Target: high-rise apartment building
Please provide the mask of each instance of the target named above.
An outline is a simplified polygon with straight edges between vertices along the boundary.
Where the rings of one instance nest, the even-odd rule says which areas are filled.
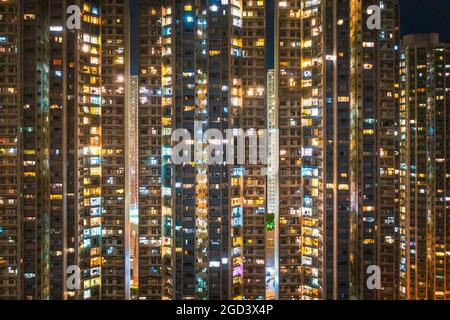
[[[5,85],[2,89],[2,109],[5,115],[2,120],[6,125],[2,144],[12,144],[1,153],[6,172],[2,172],[2,194],[0,206],[2,211],[1,235],[9,245],[15,248],[2,252],[2,295],[28,299],[97,299],[101,298],[122,299],[128,298],[130,289],[129,237],[130,227],[131,184],[128,155],[125,142],[134,127],[124,124],[128,117],[129,50],[128,1],[2,1],[1,11],[2,65]],[[81,290],[66,287],[67,273],[73,266],[81,268]],[[81,18],[80,25],[76,22],[78,12]],[[6,223],[12,227],[5,228]]]
[[[242,109],[242,129],[246,131],[250,130],[255,135],[259,135],[261,141],[267,137],[261,132],[267,128],[266,111],[266,82],[267,78],[266,65],[266,10],[265,1],[261,0],[257,1],[242,1],[243,28],[242,33],[242,54],[243,58],[242,75],[243,94]],[[267,231],[266,227],[267,213],[266,177],[267,165],[259,163],[255,165],[247,164],[244,169],[243,202],[243,223],[244,259],[243,263],[244,273],[244,286],[243,299],[266,299],[266,243]],[[250,139],[246,144],[246,157],[249,163],[251,151],[258,147]]]
[[[64,32],[64,26],[67,20],[66,13],[68,4],[64,1],[51,1],[49,7],[50,24],[49,33],[50,46],[49,63],[49,86],[50,90],[49,99],[50,108],[49,115],[49,157],[50,177],[49,186],[50,198],[49,272],[52,276],[49,285],[49,299],[71,299],[75,298],[75,291],[66,289],[66,273],[68,266],[76,264],[76,248],[78,244],[76,234],[77,230],[76,225],[75,169],[75,142],[73,138],[76,134],[76,114],[74,110],[75,96],[74,88],[76,71],[74,54],[75,32]]]
[[[214,299],[243,298],[243,274],[243,166],[229,166],[219,163],[207,165],[205,149],[209,141],[220,137],[202,137],[207,129],[215,129],[223,133],[229,128],[240,128],[242,124],[242,94],[243,90],[242,67],[243,44],[242,33],[242,1],[233,1],[226,3],[219,1],[164,1],[162,11],[162,132],[163,139],[162,154],[162,194],[163,298],[192,299]],[[174,129],[181,129],[190,134],[196,146],[192,158],[179,165],[172,165],[169,152],[172,146],[171,135]]]
[[[401,234],[400,289],[402,298],[417,300],[446,300],[450,298],[449,242],[449,223],[450,213],[448,203],[448,194],[450,178],[450,170],[449,166],[450,152],[449,110],[450,104],[450,45],[439,42],[438,34],[406,35],[402,43],[401,61],[400,106],[400,221]]]
[[[130,294],[130,264],[129,260],[130,252],[130,226],[131,192],[129,183],[130,177],[130,152],[129,148],[132,144],[130,132],[132,128],[131,124],[126,122],[130,120],[128,111],[130,98],[130,93],[128,89],[130,81],[130,31],[129,0],[123,0],[109,1],[105,0],[101,2],[101,70],[101,97],[102,101],[101,110],[101,125],[102,171],[101,175],[102,245],[102,298],[109,299],[128,299]]]
[[[276,96],[277,90],[275,70],[269,69],[267,76],[267,106],[266,106],[268,133],[268,147],[267,154],[268,158],[267,175],[267,187],[266,191],[267,195],[266,235],[265,257],[266,267],[266,300],[279,300],[279,205],[279,144],[278,115],[278,109],[276,103]]]
[[[277,1],[275,5],[276,14],[275,21],[275,61],[276,105],[278,109],[278,127],[280,131],[279,149],[280,153],[279,170],[279,299],[294,299],[301,296],[302,271],[301,252],[302,243],[301,231],[302,203],[300,170],[301,164],[301,110],[300,106],[301,98],[300,82],[301,78],[301,53],[300,38],[301,8],[301,1]],[[317,297],[318,292],[314,292]]]
[[[48,269],[48,245],[49,207],[47,182],[49,177],[49,170],[47,158],[48,128],[48,28],[47,3],[41,4],[37,1],[11,1],[2,1],[0,9],[0,176],[0,295],[8,299],[33,299],[48,295],[48,274],[40,271]]]
[[[139,99],[138,118],[139,174],[139,281],[139,297],[159,301],[162,297],[162,282],[163,278],[162,267],[162,222],[161,169],[162,161],[161,157],[162,111],[161,103],[162,89],[162,59],[162,31],[161,27],[162,19],[161,12],[162,8],[160,0],[139,0],[138,5],[138,41],[139,47],[138,73]]]
[[[265,50],[265,1],[165,1],[162,11],[162,65],[163,187],[163,229],[162,233],[163,257],[164,297],[226,299],[264,299],[266,294],[265,274],[266,212],[266,180],[264,163],[253,163],[248,158],[250,152],[263,137],[259,131],[266,128],[265,111],[266,73]],[[226,130],[233,129],[233,140],[240,140],[239,131],[243,130],[247,136],[245,144],[246,163],[226,164],[222,161],[207,165],[204,151],[199,150],[220,137],[198,137],[203,132],[211,128],[225,136]],[[168,149],[171,145],[170,136],[174,129],[186,129],[194,138],[197,145],[194,158],[183,165],[169,166]],[[237,154],[231,155],[224,152],[222,156],[237,159]]]
[[[25,299],[34,299],[48,296],[48,286],[49,276],[47,271],[48,267],[49,208],[48,185],[49,172],[48,161],[48,140],[49,136],[48,123],[49,99],[48,84],[48,3],[42,4],[38,1],[25,1],[21,3],[20,14],[21,31],[19,49],[20,59],[27,62],[20,67],[20,97],[18,109],[20,113],[19,132],[19,149],[21,174],[21,193],[19,197],[19,209],[22,214],[21,233],[21,264],[19,276],[23,279],[21,297]]]
[[[395,198],[396,188],[396,135],[398,119],[396,92],[398,86],[399,44],[399,5],[397,0],[390,1],[350,1],[350,46],[352,50],[350,57],[350,176],[351,221],[358,222],[351,225],[351,231],[356,227],[357,233],[353,232],[351,237],[357,236],[357,247],[355,253],[357,274],[356,279],[357,284],[354,297],[361,299],[393,299],[398,297],[398,251],[397,247],[398,235],[396,227],[398,223]],[[371,266],[378,266],[381,270],[381,288],[374,290],[367,285],[368,278],[372,273]],[[376,14],[376,10],[380,10],[381,19],[380,26],[372,25],[370,30],[367,25],[371,25],[370,17]]]
[[[19,215],[20,173],[19,129],[20,109],[20,101],[18,95],[20,88],[20,77],[18,48],[20,41],[21,27],[18,22],[20,18],[20,5],[15,1],[11,1],[0,6],[0,26],[1,30],[0,61],[1,74],[0,79],[1,92],[0,101],[0,120],[2,124],[0,128],[0,168],[1,172],[0,185],[0,278],[0,294],[7,299],[15,299],[20,298],[21,286],[19,272],[21,252],[21,220]]]
[[[393,298],[396,294],[395,207],[395,149],[396,107],[395,92],[397,77],[399,29],[398,1],[351,1],[277,1],[276,28],[276,66],[278,81],[278,97],[280,140],[280,298],[311,299]],[[371,290],[366,286],[367,268],[380,265],[383,277],[381,290]],[[369,29],[367,21],[376,12],[371,5],[376,5],[381,13],[381,29]]]

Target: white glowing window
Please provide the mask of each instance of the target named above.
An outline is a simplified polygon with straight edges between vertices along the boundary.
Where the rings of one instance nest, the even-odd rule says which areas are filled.
[[[221,264],[220,263],[219,261],[210,261],[209,266],[212,268],[219,268]]]
[[[63,31],[63,27],[61,26],[50,26],[50,31],[53,32],[59,32]]]

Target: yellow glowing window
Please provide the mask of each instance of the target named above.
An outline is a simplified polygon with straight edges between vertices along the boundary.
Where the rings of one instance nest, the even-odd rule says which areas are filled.
[[[256,46],[261,47],[265,45],[265,39],[263,38],[261,38],[257,40],[256,45]]]
[[[124,57],[116,57],[114,60],[114,64],[124,64]]]
[[[232,45],[239,47],[242,47],[242,39],[234,38],[232,38],[231,41]]]
[[[185,5],[184,8],[185,11],[192,11],[192,5]]]
[[[89,113],[93,115],[100,115],[101,113],[101,109],[98,107],[90,107],[89,109]]]
[[[93,267],[100,266],[101,264],[101,259],[102,258],[99,257],[91,259],[91,267]]]
[[[290,13],[289,14],[291,18],[300,18],[300,11],[296,10],[290,10]]]
[[[93,176],[100,176],[101,174],[101,168],[91,168],[90,170],[90,174]]]
[[[238,178],[233,178],[232,181],[232,186],[236,186],[240,185],[240,179]]]
[[[312,80],[303,80],[302,82],[302,86],[305,87],[311,87],[312,85]],[[293,86],[295,86],[295,84],[293,85],[290,84],[291,88]]]
[[[310,60],[306,60],[302,62],[302,67],[304,68],[311,67],[312,65],[312,61]]]
[[[24,177],[36,177],[36,173],[34,172],[24,172]]]
[[[349,185],[347,184],[340,184],[339,186],[339,190],[349,190]]]
[[[210,50],[209,53],[210,56],[216,56],[221,54],[221,51],[219,50]]]

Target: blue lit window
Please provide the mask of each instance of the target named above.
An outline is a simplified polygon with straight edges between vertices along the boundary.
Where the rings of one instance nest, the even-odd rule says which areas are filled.
[[[99,104],[97,105],[101,104],[101,98],[97,96],[93,96],[95,97],[91,97],[91,102],[94,104]]]
[[[90,210],[91,216],[95,217],[96,216],[100,216],[100,208],[93,208]]]
[[[167,36],[172,34],[172,28],[170,27],[167,27],[163,28],[162,32],[163,36]]]
[[[232,48],[231,51],[231,55],[239,57],[243,56],[242,55],[242,50],[240,49],[236,49]]]
[[[85,248],[89,248],[91,245],[91,239],[85,239],[83,242],[84,249]]]
[[[97,228],[92,228],[91,231],[91,235],[93,236],[97,236],[101,235],[101,228],[99,227],[95,227]]]
[[[140,195],[147,195],[149,194],[149,190],[145,187],[140,187],[139,190]]]
[[[99,165],[101,162],[100,157],[92,157],[91,160],[91,165]]]

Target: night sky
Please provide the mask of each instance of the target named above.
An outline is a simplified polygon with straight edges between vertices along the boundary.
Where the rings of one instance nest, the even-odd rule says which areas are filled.
[[[446,42],[450,42],[450,0],[400,0],[401,16],[401,31],[402,35],[414,33],[439,33],[441,41]],[[268,65],[268,69],[273,68],[273,63],[274,47],[273,43],[274,35],[274,21],[273,14],[268,14],[267,33],[267,46],[266,50]],[[132,74],[138,74],[136,59],[137,53],[136,47],[137,41],[136,36],[137,32],[132,32],[132,53],[134,62],[132,64]],[[131,0],[131,17],[137,17],[136,0]],[[266,0],[268,13],[274,13],[274,0]],[[133,31],[137,31],[137,19],[132,19],[131,23]]]
[[[446,42],[450,42],[450,0],[400,0],[401,18],[401,31],[403,35],[414,33],[439,33],[441,41]]]

